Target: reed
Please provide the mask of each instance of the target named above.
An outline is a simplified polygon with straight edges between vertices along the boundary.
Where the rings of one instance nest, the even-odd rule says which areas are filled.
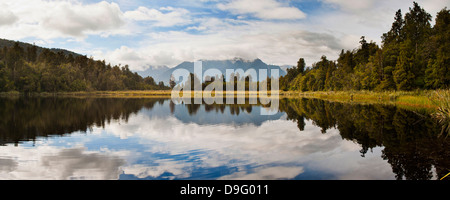
[[[439,123],[442,127],[442,131],[441,134],[450,134],[450,90],[436,90],[431,98],[432,101],[437,107],[436,111],[432,115]]]
[[[293,92],[281,92],[282,96],[289,97],[293,97],[293,96],[309,98],[315,98],[345,102],[351,102],[374,103],[386,103],[397,104],[402,106],[413,107],[419,107],[433,109],[438,108],[429,97],[432,96],[433,90],[402,91],[384,91],[380,92],[370,91],[363,91],[327,91],[305,92],[292,93]]]

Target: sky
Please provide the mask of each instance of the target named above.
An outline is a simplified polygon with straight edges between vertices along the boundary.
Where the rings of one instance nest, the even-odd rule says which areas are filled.
[[[216,0],[114,0],[110,1],[90,0],[1,0],[0,5],[0,38],[23,41],[50,48],[63,48],[113,64],[128,64],[133,71],[143,70],[151,66],[164,66],[173,67],[185,61],[208,60],[221,60],[239,58],[250,60],[258,58],[268,64],[281,65],[295,65],[299,58],[304,58],[309,66],[318,61],[323,54],[334,61],[342,49],[351,50],[358,47],[361,36],[365,36],[367,41],[381,42],[381,35],[389,30],[394,20],[394,14],[400,8],[404,15],[413,4],[411,0],[226,0],[222,1]],[[450,7],[450,0],[415,0],[434,18],[439,11],[445,7]]]

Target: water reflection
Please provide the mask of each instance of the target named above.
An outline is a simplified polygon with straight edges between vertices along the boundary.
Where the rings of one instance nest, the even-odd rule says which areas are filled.
[[[290,119],[296,120],[300,129],[302,129],[304,119],[310,119],[314,121],[315,125],[320,126],[324,134],[328,128],[336,127],[343,139],[354,141],[361,145],[360,154],[364,157],[369,150],[377,147],[385,147],[382,151],[382,158],[386,160],[390,164],[395,175],[396,179],[418,179],[423,180],[432,178],[432,168],[435,167],[438,177],[441,177],[450,171],[450,151],[448,138],[439,137],[440,127],[429,117],[425,114],[421,114],[391,106],[332,103],[318,100],[286,100],[285,98],[282,110],[286,111]]]
[[[440,129],[427,115],[390,106],[346,104],[307,99],[280,99],[280,112],[271,116],[260,116],[260,105],[176,105],[167,99],[59,98],[24,98],[10,99],[0,99],[0,179],[437,179],[450,171],[449,155],[450,151],[448,138],[439,137]]]

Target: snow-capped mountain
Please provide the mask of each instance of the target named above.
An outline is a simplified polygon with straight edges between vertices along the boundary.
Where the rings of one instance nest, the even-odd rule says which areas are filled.
[[[223,75],[225,75],[227,69],[234,69],[232,70],[241,69],[246,72],[249,69],[255,69],[258,75],[260,69],[267,69],[267,75],[271,78],[271,69],[279,69],[279,76],[283,76],[286,74],[285,70],[281,69],[280,66],[273,65],[269,65],[265,63],[260,59],[250,60],[246,60],[239,58],[234,59],[226,60],[202,60],[202,69],[204,74],[207,69],[217,69],[222,72]],[[186,61],[172,68],[164,67],[151,67],[145,71],[139,72],[137,73],[144,77],[151,76],[158,82],[163,80],[165,84],[168,84],[171,76],[173,72],[177,69],[185,69],[192,73],[194,72],[194,62],[188,62]],[[261,80],[261,78],[258,79]]]

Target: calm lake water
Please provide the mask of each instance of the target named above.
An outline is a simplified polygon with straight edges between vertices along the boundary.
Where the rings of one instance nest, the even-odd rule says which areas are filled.
[[[395,179],[438,179],[450,171],[450,137],[442,136],[440,127],[425,113],[406,110],[392,106],[333,103],[320,100],[304,99],[280,99],[279,113],[269,116],[260,115],[261,105],[175,105],[168,99],[62,98],[0,98],[0,179],[202,179]]]

